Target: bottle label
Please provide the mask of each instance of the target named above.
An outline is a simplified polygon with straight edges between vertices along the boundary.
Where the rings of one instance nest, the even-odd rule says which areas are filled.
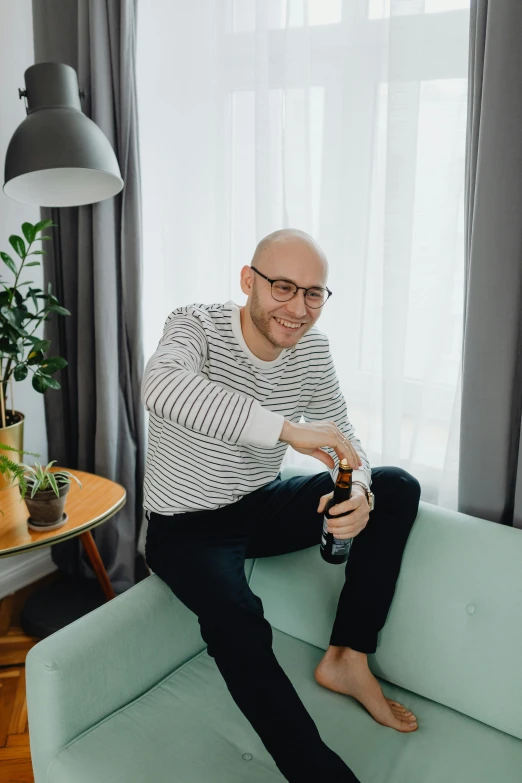
[[[333,536],[331,546],[331,554],[335,556],[343,556],[349,552],[354,538],[344,539],[338,539]],[[323,518],[323,529],[321,541],[323,547],[327,546],[327,540],[329,520],[325,515]]]

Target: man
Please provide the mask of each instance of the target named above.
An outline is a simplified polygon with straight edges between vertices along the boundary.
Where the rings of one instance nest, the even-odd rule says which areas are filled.
[[[376,650],[378,632],[383,627],[394,593],[404,547],[418,511],[420,484],[412,475],[395,466],[372,469],[348,418],[326,337],[315,325],[330,294],[326,286],[329,265],[321,248],[307,233],[290,228],[273,232],[258,243],[251,264],[241,269],[241,289],[248,298],[243,308],[233,303],[179,307],[168,316],[157,350],[147,363],[142,385],[142,401],[150,413],[144,501],[149,517],[145,557],[150,567],[198,617],[202,634],[235,702],[257,732],[288,781],[358,781],[351,769],[323,742],[314,723],[272,651],[272,628],[264,617],[262,602],[250,589],[244,573],[244,558],[270,556],[320,545],[324,506],[332,494],[340,458],[346,458],[354,469],[352,498],[334,507],[329,529],[340,539],[354,538],[328,650],[314,672],[321,686],[356,698],[380,724],[405,733],[417,729],[416,717],[397,702],[387,699],[369,668],[366,656]],[[288,445],[325,463],[328,472],[280,480],[280,465]],[[370,515],[371,488],[376,507]]]

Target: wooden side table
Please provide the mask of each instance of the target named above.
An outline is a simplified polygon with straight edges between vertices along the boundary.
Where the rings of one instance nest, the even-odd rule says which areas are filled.
[[[21,497],[18,486],[0,491],[0,507],[4,513],[0,517],[0,557],[7,557],[52,545],[79,535],[107,601],[114,598],[115,594],[90,530],[107,521],[126,504],[126,490],[120,484],[94,474],[77,470],[70,470],[82,483],[81,489],[73,479],[64,505],[69,519],[62,527],[46,532],[39,532],[29,529],[27,522],[29,512]],[[5,662],[14,663],[5,647],[9,645],[9,635],[0,636],[0,656]],[[29,647],[38,642],[37,638],[27,636],[27,641],[31,640]],[[64,469],[54,465],[51,472],[56,472]]]

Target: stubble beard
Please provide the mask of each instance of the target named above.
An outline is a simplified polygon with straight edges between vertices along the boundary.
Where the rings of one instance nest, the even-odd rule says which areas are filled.
[[[254,285],[250,305],[250,317],[254,325],[270,344],[278,348],[289,348],[288,344],[277,340],[270,331],[270,324],[272,320],[272,316],[265,313],[260,305],[256,288]],[[306,328],[299,338],[300,340],[313,324],[307,324]]]

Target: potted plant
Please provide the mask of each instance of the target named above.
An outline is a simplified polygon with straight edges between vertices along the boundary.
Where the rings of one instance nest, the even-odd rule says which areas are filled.
[[[49,314],[70,315],[69,311],[61,306],[52,292],[52,287],[49,281],[46,294],[42,289],[32,287],[33,281],[21,280],[21,275],[26,268],[41,265],[39,260],[28,260],[30,256],[46,254],[44,250],[32,250],[33,242],[52,239],[40,233],[55,224],[50,220],[43,220],[34,225],[28,222],[22,224],[23,237],[14,234],[9,237],[10,244],[21,261],[16,261],[8,254],[0,251],[0,258],[14,275],[14,282],[10,284],[0,280],[0,439],[19,453],[23,453],[23,436],[24,414],[16,410],[13,392],[13,381],[22,381],[32,372],[32,387],[42,395],[48,388],[59,389],[61,384],[51,376],[68,365],[67,360],[58,356],[45,357],[52,341],[37,338],[34,334],[44,320],[49,320]],[[6,483],[4,474],[0,472],[0,483]],[[6,406],[8,388],[9,392],[10,410]]]
[[[24,476],[24,467],[18,463],[15,462],[5,455],[1,453],[0,458],[0,472],[6,480],[6,484],[0,489],[7,489],[11,486],[17,486],[17,484],[12,484],[13,479],[18,479],[18,484],[20,487],[21,500],[24,498],[27,491],[27,483]],[[30,454],[37,457],[41,455],[34,453],[22,451],[6,444],[0,443],[0,448],[6,450],[17,452],[20,454]],[[0,512],[3,516],[4,512],[0,508]]]
[[[24,498],[30,514],[28,521],[29,528],[40,531],[59,528],[67,522],[67,515],[64,511],[66,496],[70,488],[71,479],[75,480],[81,489],[82,485],[78,477],[66,470],[55,471],[51,472],[50,468],[56,460],[52,460],[45,468],[37,461],[32,467],[21,462],[21,466],[24,470],[24,479],[31,489],[30,498]]]
[[[18,480],[18,484],[9,484],[20,487],[21,500],[25,499],[30,515],[28,522],[29,527],[39,531],[44,530],[55,529],[66,523],[68,516],[63,512],[67,493],[70,487],[70,480],[73,479],[82,487],[81,481],[73,474],[64,470],[51,472],[50,467],[56,460],[51,461],[44,469],[37,461],[33,467],[22,463],[16,463],[4,455],[0,455],[0,472],[12,482],[13,478]],[[34,456],[41,455],[16,449],[8,445],[0,443],[0,448]],[[30,487],[31,495],[30,499],[25,497]]]

